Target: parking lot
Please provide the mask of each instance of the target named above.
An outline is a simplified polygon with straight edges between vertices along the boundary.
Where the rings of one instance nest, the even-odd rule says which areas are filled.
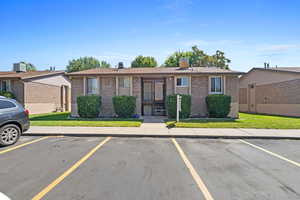
[[[0,192],[5,194],[13,200],[42,199],[56,200],[63,199],[109,200],[124,199],[133,200],[168,199],[175,200],[190,199],[217,200],[266,199],[275,200],[300,199],[300,140],[255,140],[210,139],[134,138],[86,137],[35,137],[23,136],[18,143],[10,147],[0,148]]]

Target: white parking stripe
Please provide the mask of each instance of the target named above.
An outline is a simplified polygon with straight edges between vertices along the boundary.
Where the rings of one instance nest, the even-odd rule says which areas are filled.
[[[196,171],[190,162],[180,146],[174,138],[172,138],[172,140],[179,153],[185,164],[189,170],[192,176],[197,184],[199,188],[203,194],[206,200],[214,200],[212,196],[204,183],[201,178]]]
[[[243,143],[251,146],[262,151],[271,155],[285,161],[297,166],[298,167],[300,167],[300,163],[297,162],[286,158],[282,156],[272,152],[263,148],[248,142],[241,139],[240,138],[241,143],[242,141]]]

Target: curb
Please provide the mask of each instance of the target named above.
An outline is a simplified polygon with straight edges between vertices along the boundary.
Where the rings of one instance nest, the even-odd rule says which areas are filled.
[[[36,133],[30,133],[26,134],[27,133],[21,135],[24,136],[54,136],[75,137],[114,137],[141,138],[191,138],[198,139],[196,138],[203,139],[267,139],[278,140],[283,139],[296,140],[300,140],[300,137],[284,136],[235,136],[217,135],[211,136],[213,135],[182,135],[162,134],[158,135],[146,134],[148,135],[142,134],[91,134],[93,133],[84,134],[80,133],[78,134],[72,133],[74,134],[53,133],[46,134]]]

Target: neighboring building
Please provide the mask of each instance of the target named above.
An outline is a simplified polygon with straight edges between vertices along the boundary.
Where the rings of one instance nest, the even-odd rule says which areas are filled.
[[[165,104],[166,96],[172,94],[190,94],[192,97],[191,116],[207,116],[205,97],[209,94],[226,94],[232,96],[231,111],[229,116],[234,118],[238,117],[238,76],[242,74],[239,72],[212,67],[183,68],[175,68],[158,67],[156,68],[105,68],[100,68],[70,73],[67,75],[70,77],[72,88],[71,108],[72,116],[78,116],[77,109],[77,105],[76,101],[78,96],[84,95],[95,94],[102,96],[102,103],[101,116],[114,116],[114,111],[112,101],[112,96],[123,95],[131,95],[137,98],[136,105],[137,103],[136,113],[140,115],[166,115]]]
[[[13,93],[16,97],[17,101],[21,103],[25,108],[29,110],[31,114],[45,113],[57,111],[70,111],[70,83],[67,77],[65,77],[65,71],[37,71],[25,72],[19,71],[17,72],[0,72],[0,91],[9,91]]]
[[[239,109],[241,112],[245,112],[267,114],[281,115],[292,116],[300,116],[300,67],[280,67],[276,68],[254,68],[250,70],[247,74],[243,75],[240,79],[239,102],[240,102]]]

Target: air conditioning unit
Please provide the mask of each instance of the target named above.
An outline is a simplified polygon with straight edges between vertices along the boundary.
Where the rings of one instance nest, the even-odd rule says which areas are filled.
[[[21,62],[19,63],[14,63],[13,66],[13,71],[16,72],[26,72],[26,65],[27,67],[26,63]]]

